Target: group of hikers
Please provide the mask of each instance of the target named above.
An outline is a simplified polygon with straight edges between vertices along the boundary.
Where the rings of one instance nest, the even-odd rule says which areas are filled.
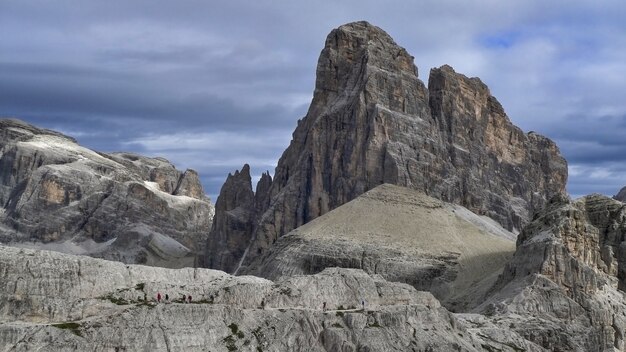
[[[163,298],[160,292],[157,292],[156,298],[157,302],[157,303],[161,303],[161,301],[164,301],[164,303],[170,303],[170,298],[168,294],[166,293]],[[182,303],[192,303],[192,296],[183,294],[182,297]]]
[[[365,310],[365,305],[366,303],[364,299],[361,299],[361,304],[362,310]],[[327,303],[325,302],[323,302],[322,306],[322,310],[325,311],[327,310]]]
[[[157,292],[156,298],[157,302],[158,303],[162,303],[160,302],[164,301],[164,303],[170,303],[170,298],[168,294],[166,293],[163,298],[160,292]],[[192,303],[192,296],[183,294],[182,297],[182,303]],[[327,310],[327,303],[323,302],[322,306],[322,310],[325,311]],[[365,300],[361,298],[361,304],[363,311],[365,308]],[[261,308],[265,310],[265,300],[262,300],[261,304]]]

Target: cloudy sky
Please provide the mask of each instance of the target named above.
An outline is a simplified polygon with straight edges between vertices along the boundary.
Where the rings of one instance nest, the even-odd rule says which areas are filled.
[[[200,172],[207,193],[215,199],[227,173],[249,162],[255,175],[274,169],[276,161],[289,142],[297,121],[304,115],[312,97],[317,58],[329,31],[344,23],[364,19],[384,29],[414,56],[422,79],[427,78],[429,68],[449,64],[465,75],[480,77],[501,102],[512,120],[526,131],[534,130],[556,140],[570,165],[569,192],[575,196],[595,192],[613,195],[626,183],[626,2],[621,0],[559,1],[462,0],[390,1],[163,1],[147,0],[67,1],[0,0],[0,116],[12,116],[77,137],[81,144],[102,151],[131,151],[168,158],[180,168],[193,168]]]

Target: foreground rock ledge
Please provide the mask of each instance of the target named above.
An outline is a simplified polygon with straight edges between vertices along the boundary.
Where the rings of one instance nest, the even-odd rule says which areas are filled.
[[[125,264],[86,257],[0,246],[0,351],[63,350],[117,351],[123,350],[176,351],[409,351],[479,351],[500,346],[510,346],[503,351],[541,351],[515,333],[506,334],[495,326],[482,333],[476,328],[467,328],[464,322],[448,311],[429,293],[417,291],[409,285],[387,282],[379,276],[352,269],[328,269],[316,275],[289,277],[277,282],[250,276],[234,277],[223,272],[205,269],[168,269]],[[155,302],[156,293],[168,294],[173,302],[168,304]],[[192,296],[192,303],[181,303],[182,294]],[[365,311],[360,306],[361,300],[366,300]],[[325,301],[328,311],[321,309]]]

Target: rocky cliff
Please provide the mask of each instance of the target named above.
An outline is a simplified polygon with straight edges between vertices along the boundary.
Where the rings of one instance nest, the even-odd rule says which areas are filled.
[[[264,186],[265,200],[249,218],[251,222],[235,229],[227,226],[214,226],[209,237],[209,243],[228,238],[229,242],[206,253],[211,266],[233,272],[245,252],[244,267],[273,244],[279,237],[345,203],[382,183],[389,183],[416,189],[444,201],[460,204],[478,214],[491,217],[510,230],[516,232],[546,203],[546,199],[563,192],[567,177],[567,164],[552,141],[535,133],[524,133],[510,122],[502,107],[479,78],[469,78],[455,72],[449,65],[431,70],[427,89],[420,79],[412,57],[381,29],[363,21],[340,26],[329,34],[318,62],[314,96],[306,116],[299,122],[289,146],[279,160],[273,180]],[[216,222],[226,223],[218,219],[224,214],[217,213]]]
[[[205,269],[169,269],[125,264],[86,257],[0,246],[0,351],[87,351],[342,351],[543,351],[539,347],[518,335],[496,327],[482,328],[471,327],[441,306],[430,293],[417,291],[409,285],[387,282],[379,276],[352,269],[328,269],[315,275],[288,277],[276,282],[249,276],[234,277],[223,272]],[[157,293],[168,294],[170,300],[159,304],[155,301]],[[183,303],[182,295],[192,296],[192,303]]]
[[[0,242],[20,246],[52,249],[70,253],[85,254],[133,263],[178,267],[194,265],[198,253],[203,252],[214,209],[205,195],[196,172],[192,170],[180,171],[163,158],[150,158],[128,153],[99,153],[80,146],[74,139],[53,131],[41,129],[17,120],[3,118],[0,122]]]
[[[516,252],[494,288],[493,294],[477,311],[489,315],[491,321],[502,327],[507,326],[527,339],[549,350],[560,351],[626,351],[624,340],[626,332],[626,302],[624,292],[626,281],[626,205],[602,195],[591,195],[571,202],[567,197],[555,197],[519,235]]]

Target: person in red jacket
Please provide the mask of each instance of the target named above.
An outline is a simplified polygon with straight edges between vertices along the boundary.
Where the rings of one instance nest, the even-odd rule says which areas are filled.
[[[159,291],[157,294],[157,302],[160,303],[161,301],[161,295]]]

